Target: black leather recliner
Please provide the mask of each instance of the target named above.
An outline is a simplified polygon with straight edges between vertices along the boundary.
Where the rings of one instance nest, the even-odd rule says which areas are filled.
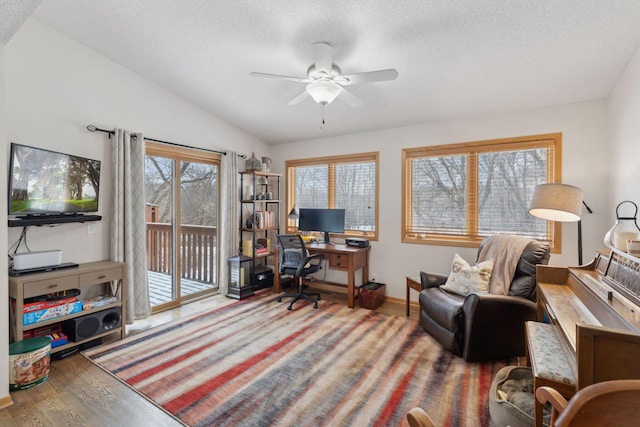
[[[439,287],[447,281],[448,275],[420,272],[422,290],[419,297],[420,311],[420,325],[445,348],[468,361],[492,360],[525,355],[525,321],[536,319],[536,265],[548,263],[550,252],[549,243],[533,241],[526,246],[519,261],[507,295],[481,294],[471,294],[466,297],[447,292]],[[482,251],[485,241],[478,250],[478,255]]]

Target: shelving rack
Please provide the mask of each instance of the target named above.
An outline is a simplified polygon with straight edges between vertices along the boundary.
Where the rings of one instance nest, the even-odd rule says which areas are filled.
[[[250,276],[249,285],[255,290],[265,287],[272,286],[274,272],[268,265],[269,261],[274,265],[273,258],[275,254],[276,236],[280,231],[280,212],[281,198],[280,187],[282,175],[274,173],[261,171],[240,172],[240,185],[242,193],[240,197],[241,210],[239,227],[240,231],[240,247],[243,255],[249,258],[246,262],[250,263]],[[257,250],[259,239],[265,239],[269,244],[264,252]],[[247,292],[235,292],[230,285],[230,295],[239,298]],[[250,240],[250,247],[245,242]],[[246,186],[250,186],[251,190],[247,190]]]

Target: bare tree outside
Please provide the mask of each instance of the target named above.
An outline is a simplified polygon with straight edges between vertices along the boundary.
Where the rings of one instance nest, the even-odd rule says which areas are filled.
[[[147,154],[145,164],[145,194],[147,206],[147,256],[152,306],[164,304],[175,299],[199,295],[216,287],[218,265],[217,261],[218,189],[219,168],[217,163],[206,163],[198,160],[190,161],[179,156],[173,157]],[[180,266],[179,276],[181,280],[176,280],[173,269]],[[179,230],[179,235],[174,235],[174,230]],[[178,199],[180,206],[175,206]],[[179,191],[179,199],[175,196]]]
[[[533,149],[531,150],[485,153],[479,154],[478,158],[479,166],[479,234],[486,235],[499,232],[508,233],[518,232],[522,234],[534,236],[544,236],[546,231],[546,223],[529,215],[528,208],[535,186],[546,181],[547,158],[545,149]]]
[[[300,166],[295,168],[295,203],[298,208],[342,208],[346,209],[345,218],[345,230],[373,231],[375,227],[375,199],[376,191],[375,162],[365,162],[339,163],[335,164],[335,179],[334,186],[335,200],[329,200],[329,165]]]
[[[350,230],[365,231],[373,231],[375,226],[375,197],[376,193],[375,188],[376,181],[375,172],[375,166],[374,162],[362,162],[358,163],[341,163],[336,165],[336,195],[335,208],[345,208],[345,227]]]
[[[145,193],[146,203],[150,205],[157,206],[155,222],[166,223],[170,223],[172,218],[173,194],[172,186],[173,184],[173,159],[155,156],[146,156],[145,167]]]
[[[444,157],[431,157],[412,160],[412,195],[413,199],[412,208],[412,226],[415,231],[423,232],[454,233],[458,230],[464,230],[466,221],[466,189],[467,165],[465,156],[448,156]]]
[[[295,203],[298,208],[329,208],[329,203],[328,178],[329,174],[328,169],[328,165],[318,165],[316,166],[303,166],[295,168],[295,178],[296,198]]]
[[[537,237],[544,237],[546,232],[546,223],[528,215],[528,206],[536,184],[545,182],[547,167],[547,149],[539,149],[478,153],[477,158],[478,193],[477,210],[478,235],[486,235],[500,233],[517,233]],[[414,232],[421,233],[467,234],[468,190],[468,154],[425,157],[412,159],[411,164],[412,228]]]
[[[208,164],[182,161],[180,166],[182,179],[181,182],[181,223],[205,226],[217,226],[218,178],[218,170],[217,166]]]

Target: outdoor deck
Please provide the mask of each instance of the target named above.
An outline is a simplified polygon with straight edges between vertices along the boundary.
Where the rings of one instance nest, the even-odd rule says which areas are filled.
[[[217,241],[217,231],[215,226],[182,225],[177,248],[179,257],[182,261],[181,293],[183,298],[194,293],[218,287],[215,283],[217,275],[216,255]],[[166,303],[172,300],[171,272],[174,267],[173,230],[171,223],[147,222],[147,255],[148,283],[151,305],[155,306]]]
[[[151,306],[154,306],[168,302],[172,300],[172,290],[171,277],[169,274],[156,272],[152,271],[148,271],[148,282]],[[198,292],[210,289],[216,286],[215,284],[199,282],[199,281],[182,278],[181,281],[181,285],[182,297]]]

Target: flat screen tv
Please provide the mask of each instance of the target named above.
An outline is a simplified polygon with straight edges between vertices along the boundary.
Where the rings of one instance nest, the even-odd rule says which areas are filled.
[[[327,244],[332,244],[329,237],[329,233],[344,233],[345,229],[345,209],[323,209],[301,208],[299,211],[299,220],[298,229],[301,231],[314,231],[324,233],[324,242]]]
[[[29,216],[34,215],[56,215],[79,214],[98,211],[100,172],[100,161],[43,149],[12,143],[11,147],[8,186],[8,214]]]

